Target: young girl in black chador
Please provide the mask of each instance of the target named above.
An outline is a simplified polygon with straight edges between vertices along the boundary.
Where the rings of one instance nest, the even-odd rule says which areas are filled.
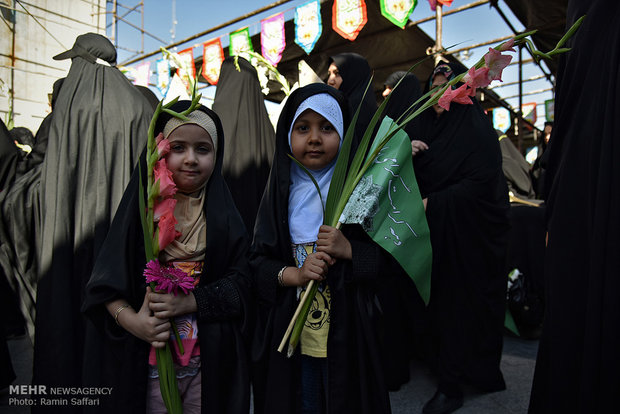
[[[244,335],[246,330],[245,317],[248,313],[247,293],[249,289],[246,254],[248,243],[244,226],[221,174],[224,140],[220,121],[215,113],[201,106],[190,114],[185,122],[164,113],[158,121],[155,134],[162,132],[170,142],[170,151],[166,156],[167,166],[177,187],[174,215],[178,221],[175,229],[182,234],[160,252],[159,261],[173,264],[194,278],[195,288],[188,294],[157,293],[147,289],[143,272],[146,263],[138,204],[139,170],[135,171],[96,263],[86,290],[84,310],[104,333],[108,352],[106,356],[107,371],[102,374],[101,386],[113,387],[112,397],[105,401],[107,412],[166,412],[160,392],[154,348],[164,347],[167,340],[172,342],[169,319],[174,318],[184,343],[185,352],[181,354],[176,346],[172,350],[176,375],[185,413],[247,413],[249,409],[249,374]],[[172,106],[172,110],[179,112],[189,108],[189,101],[182,101]]]
[[[392,383],[384,363],[389,344],[382,343],[386,317],[377,298],[377,292],[396,285],[395,280],[407,277],[396,262],[366,235],[359,225],[344,225],[342,231],[321,224],[323,220],[321,201],[311,180],[300,167],[289,159],[288,154],[292,155],[314,175],[325,201],[348,119],[346,102],[339,91],[323,84],[312,84],[292,92],[281,114],[276,131],[276,150],[269,181],[258,214],[250,257],[259,298],[258,325],[253,345],[255,412],[260,413],[390,413],[388,382]],[[302,334],[299,348],[290,360],[276,350],[297,305],[300,292],[311,279],[320,282],[320,288],[313,302]]]

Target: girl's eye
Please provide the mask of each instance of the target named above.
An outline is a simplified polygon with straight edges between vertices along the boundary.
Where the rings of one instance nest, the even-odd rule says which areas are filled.
[[[334,130],[334,127],[330,124],[324,124],[322,127],[323,130],[327,132],[330,132]]]
[[[309,130],[309,127],[307,125],[301,124],[296,127],[297,130],[303,132]]]
[[[182,145],[178,144],[171,146],[171,150],[176,152],[181,151],[184,149]]]
[[[211,151],[211,148],[206,146],[201,146],[197,148],[197,151],[198,153],[207,154]]]

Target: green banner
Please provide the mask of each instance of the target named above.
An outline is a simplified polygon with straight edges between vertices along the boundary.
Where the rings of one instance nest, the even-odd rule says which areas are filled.
[[[371,238],[394,257],[413,280],[423,300],[427,305],[430,298],[430,281],[432,258],[430,235],[423,204],[413,169],[410,138],[402,129],[383,147],[373,163],[356,186],[342,214],[340,223],[359,223]],[[375,138],[369,154],[373,153],[394,123],[389,117],[385,117]]]

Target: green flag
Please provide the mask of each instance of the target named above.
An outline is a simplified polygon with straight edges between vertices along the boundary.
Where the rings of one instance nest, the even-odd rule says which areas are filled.
[[[404,131],[400,129],[381,150],[373,163],[362,177],[352,193],[339,221],[343,223],[356,223],[361,225],[371,238],[394,257],[413,280],[422,299],[427,305],[430,298],[430,277],[432,261],[432,254],[429,230],[422,201],[413,168],[410,139]],[[369,152],[370,155],[386,135],[391,127],[395,128],[396,124],[388,116],[382,122]]]

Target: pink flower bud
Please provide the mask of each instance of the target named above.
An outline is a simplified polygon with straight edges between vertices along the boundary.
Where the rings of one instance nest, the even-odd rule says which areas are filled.
[[[459,89],[454,90],[450,87],[447,88],[443,95],[439,98],[438,105],[446,110],[449,110],[451,102],[462,104],[471,104],[473,103],[469,97],[469,93],[467,89],[468,86],[465,84],[458,88]]]
[[[505,51],[509,51],[516,52],[515,48],[514,50],[513,47],[515,42],[514,38],[512,38],[508,40],[508,41],[501,45],[500,49],[499,50],[500,52]]]
[[[158,157],[161,158],[165,156],[170,150],[170,143],[168,139],[163,139],[158,142],[157,147]]]
[[[155,185],[159,184],[159,191],[157,195],[164,198],[170,197],[176,194],[177,190],[176,186],[172,178],[172,172],[167,169],[166,159],[162,159],[156,163],[154,169],[154,173]]]
[[[156,145],[160,145],[158,144],[164,139],[164,135],[163,132],[160,132],[155,139],[156,139]]]
[[[485,87],[489,85],[491,81],[489,80],[488,75],[489,69],[485,67],[478,69],[472,67],[468,72],[462,79],[468,86],[470,88],[469,92],[469,96],[475,96],[475,92],[477,88],[481,87]]]
[[[173,214],[167,214],[160,217],[158,225],[159,233],[158,238],[159,246],[159,250],[163,251],[167,245],[169,245],[172,241],[176,239],[178,233],[175,229],[175,225],[177,224],[177,220],[175,218]]]
[[[486,67],[489,69],[488,76],[489,80],[501,80],[502,70],[512,61],[512,56],[507,55],[503,55],[498,51],[492,48],[489,48],[489,51],[484,57]]]
[[[156,202],[154,206],[154,221],[156,222],[160,220],[161,216],[166,215],[173,215],[175,206],[176,206],[177,200],[173,198],[167,198],[160,202]]]

